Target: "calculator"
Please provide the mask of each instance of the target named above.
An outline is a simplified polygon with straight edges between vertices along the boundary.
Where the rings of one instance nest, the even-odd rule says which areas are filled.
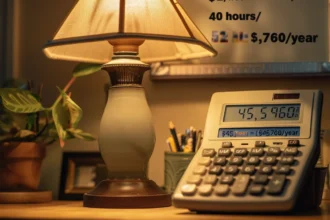
[[[209,108],[205,127],[204,138],[201,148],[197,152],[181,179],[172,197],[174,207],[185,208],[194,211],[236,212],[256,212],[289,211],[293,209],[304,185],[316,164],[320,151],[320,125],[323,96],[321,91],[315,90],[280,90],[276,91],[251,91],[215,93],[212,97]]]

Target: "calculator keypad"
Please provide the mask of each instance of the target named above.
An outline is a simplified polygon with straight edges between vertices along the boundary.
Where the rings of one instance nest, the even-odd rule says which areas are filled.
[[[260,156],[260,157],[264,155],[264,149],[262,148],[252,148],[250,154],[252,156]]]
[[[231,158],[229,162],[230,165],[242,165],[243,163],[243,158],[239,156],[235,156]]]
[[[218,155],[219,156],[229,157],[231,154],[231,149],[225,148],[221,148],[220,150],[219,148]]]
[[[295,161],[299,159],[300,152],[296,146],[289,146],[284,149],[277,147],[266,147],[265,143],[261,141],[255,143],[255,147],[250,149],[246,148],[232,148],[232,142],[224,142],[219,150],[210,148],[202,150],[202,156],[195,166],[191,175],[187,179],[186,183],[182,186],[181,191],[184,196],[192,196],[197,195],[204,196],[209,196],[213,194],[219,196],[226,196],[230,194],[237,196],[243,196],[247,194],[254,196],[259,196],[265,194],[276,196],[282,193],[286,183],[286,176],[291,174],[291,171],[294,170]]]
[[[204,182],[202,183],[207,184],[215,185],[217,183],[218,179],[216,175],[209,175],[204,178]]]
[[[250,186],[249,193],[252,195],[261,195],[263,193],[264,189],[265,188],[261,185],[258,185],[254,184]]]
[[[222,171],[222,170],[221,166],[212,166],[211,168],[210,166],[209,173],[209,174],[220,175]]]
[[[216,194],[216,195],[220,196],[224,196],[228,194],[229,192],[229,185],[220,184],[218,185],[214,188],[214,190]]]

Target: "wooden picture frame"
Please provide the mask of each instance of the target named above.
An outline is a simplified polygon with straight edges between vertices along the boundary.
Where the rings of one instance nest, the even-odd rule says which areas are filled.
[[[17,28],[18,30],[17,21],[19,20],[14,18],[19,8],[19,1],[5,0],[1,0],[0,3],[0,74],[0,85],[2,86],[4,82],[8,79],[15,78],[15,74],[17,69],[17,59],[18,55],[17,44],[18,37]]]
[[[63,155],[59,195],[59,200],[82,200],[84,194],[90,191],[101,181],[107,178],[107,170],[104,163],[100,153],[96,152],[64,152]]]
[[[4,80],[4,74],[6,67],[5,69],[6,58],[5,60],[6,48],[5,50],[6,42],[6,36],[7,30],[6,32],[7,26],[6,22],[7,14],[6,10],[7,6],[7,2],[5,1],[0,1],[0,70],[2,74],[0,74],[0,82],[1,86]]]

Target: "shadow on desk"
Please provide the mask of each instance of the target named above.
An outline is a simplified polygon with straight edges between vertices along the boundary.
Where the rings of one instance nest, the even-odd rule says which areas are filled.
[[[82,202],[70,201],[53,201],[53,202],[42,204],[0,204],[0,219],[7,219],[52,220],[125,220],[129,219],[136,220],[213,220],[330,220],[330,201],[323,201],[319,209],[308,211],[303,211],[291,213],[277,213],[273,214],[265,213],[247,213],[243,214],[239,213],[219,213],[215,214],[205,213],[197,214],[184,209],[179,209],[172,207],[148,209],[96,209],[83,207]]]
[[[266,220],[273,219],[311,219],[309,220],[318,219],[325,219],[330,220],[330,201],[322,203],[320,207],[309,210],[303,209],[297,209],[292,212],[280,212],[268,213],[262,212],[244,213],[226,212],[228,213],[220,212],[222,213],[216,212],[199,212],[189,211],[177,213],[178,215],[185,216],[203,216],[203,220],[207,216],[217,216],[228,219],[268,219]]]

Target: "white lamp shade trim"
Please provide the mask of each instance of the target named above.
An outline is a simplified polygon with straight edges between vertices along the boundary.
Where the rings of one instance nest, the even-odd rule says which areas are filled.
[[[217,53],[178,3],[176,0],[80,0],[71,12],[55,36],[53,41],[48,42],[45,46],[44,51],[49,58],[76,61],[98,63],[106,63],[110,61],[113,53],[113,48],[107,41],[111,39],[134,38],[141,38],[147,40],[140,47],[140,56],[143,62],[153,62],[173,60],[182,60],[209,56],[213,56]]]

